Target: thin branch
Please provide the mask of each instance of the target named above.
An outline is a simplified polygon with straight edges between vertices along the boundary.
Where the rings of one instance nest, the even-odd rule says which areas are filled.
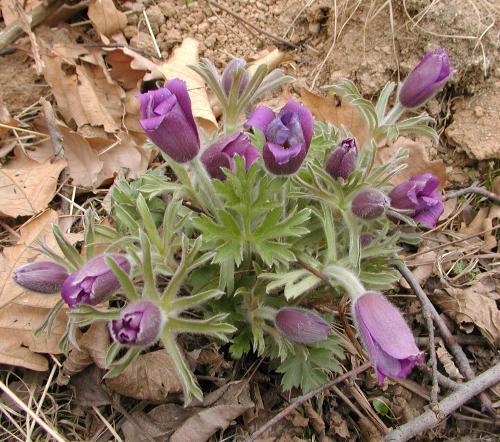
[[[308,393],[298,397],[283,410],[277,414],[252,434],[245,442],[252,442],[256,440],[269,429],[275,425],[288,415],[300,405],[310,399],[335,385],[340,383],[365,371],[372,366],[370,362],[367,362],[362,365],[353,369],[346,373],[319,387],[313,390]]]
[[[500,204],[500,197],[494,193],[489,191],[483,187],[477,186],[472,186],[465,188],[457,190],[458,191],[449,192],[446,194],[444,199],[446,200],[468,194],[477,194],[485,197],[491,200],[496,204]]]
[[[206,0],[209,4],[225,12],[246,25],[250,27],[259,33],[265,35],[271,39],[275,42],[290,48],[296,48],[296,45],[289,41],[280,37],[274,35],[258,27],[244,18],[238,14],[234,12],[225,6],[221,5],[216,2],[212,0]]]
[[[430,300],[415,278],[413,274],[405,264],[397,264],[398,270],[413,290],[417,296],[424,309],[427,308],[430,312],[436,325],[437,326],[444,341],[454,356],[460,371],[468,380],[474,379],[475,375],[466,355],[461,347],[456,341],[450,331]],[[484,409],[493,416],[497,416],[493,407],[491,401],[485,393],[481,393],[481,401]]]
[[[438,400],[439,387],[437,375],[438,375],[437,362],[434,334],[434,326],[433,322],[432,315],[429,308],[425,305],[423,308],[423,315],[425,319],[429,335],[429,340],[428,344],[429,352],[429,363],[431,370],[432,385],[431,389],[430,398],[431,407],[436,407]]]
[[[477,395],[483,392],[500,381],[500,362],[477,377],[471,380],[437,404],[437,412],[429,410],[407,423],[394,430],[386,436],[385,442],[400,442],[407,441],[420,434],[436,426],[457,409]]]

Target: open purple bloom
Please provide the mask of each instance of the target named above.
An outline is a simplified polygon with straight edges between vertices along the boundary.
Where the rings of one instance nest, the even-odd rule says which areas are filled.
[[[235,58],[228,63],[222,74],[221,81],[222,87],[226,95],[229,96],[233,83],[235,75],[242,71],[242,74],[239,87],[238,96],[242,94],[242,93],[249,81],[250,77],[248,70],[246,68],[246,63],[243,59],[239,58]]]
[[[407,108],[415,108],[420,106],[433,97],[444,85],[451,76],[451,66],[447,52],[444,49],[440,48],[432,52],[426,53],[417,66],[408,75],[403,84],[399,93],[399,101],[401,105]]]
[[[196,124],[192,112],[190,99],[185,82],[178,79],[173,79],[168,81],[163,88],[138,95],[140,102],[140,123],[148,137],[164,152],[177,162],[183,163],[194,159],[200,150],[200,142]]]
[[[312,343],[325,340],[328,336],[331,327],[321,316],[313,311],[296,307],[284,307],[279,310],[276,316],[275,321],[277,327],[289,340],[302,343]]]
[[[358,150],[356,142],[354,138],[346,138],[341,140],[338,146],[330,155],[327,159],[325,166],[326,170],[332,178],[337,179],[341,178],[346,179],[356,168],[356,163],[358,154]]]
[[[233,156],[238,155],[244,158],[247,171],[253,163],[259,158],[259,152],[257,148],[251,144],[247,137],[241,132],[220,139],[206,149],[201,156],[201,160],[210,176],[217,179],[225,180],[226,176],[221,168],[225,167],[234,172],[234,165]]]
[[[12,278],[20,285],[30,290],[37,292],[50,294],[60,291],[63,283],[68,276],[66,269],[61,265],[51,262],[35,262],[16,268]]]
[[[301,166],[307,154],[313,134],[313,118],[309,109],[301,105],[294,100],[289,100],[277,115],[269,108],[264,106],[258,107],[250,117],[246,126],[260,129],[264,134],[266,142],[263,148],[263,159],[267,170],[276,175],[289,175],[295,173]]]
[[[71,309],[80,304],[97,305],[119,288],[120,284],[113,272],[106,263],[104,256],[97,256],[89,261],[81,268],[69,276],[64,282],[61,289],[61,294],[63,299]],[[129,273],[131,268],[129,262],[125,256],[117,254],[112,254],[108,256],[115,261],[126,273]]]
[[[353,309],[356,322],[362,339],[376,371],[378,384],[382,384],[386,377],[405,378],[414,366],[423,362],[423,354],[417,347],[412,333],[398,309],[391,304],[382,294],[375,292],[366,292],[354,301]]]
[[[366,189],[357,193],[352,202],[351,209],[354,214],[360,218],[369,220],[374,219],[382,215],[389,206],[389,198],[382,192],[376,189]]]
[[[444,207],[441,195],[439,191],[439,179],[430,173],[415,176],[404,182],[398,185],[388,194],[393,208],[406,210],[410,210],[410,215],[414,220],[423,224],[430,228],[435,227],[440,217],[444,210]]]
[[[157,305],[147,300],[139,300],[139,301],[129,304],[120,312],[119,318],[111,321],[108,324],[111,337],[114,341],[124,345],[133,346],[148,346],[154,344],[159,338],[163,328],[164,320],[161,310]]]

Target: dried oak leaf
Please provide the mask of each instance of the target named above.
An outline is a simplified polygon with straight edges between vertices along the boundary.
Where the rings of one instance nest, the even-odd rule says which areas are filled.
[[[377,161],[381,164],[388,162],[394,155],[398,149],[404,148],[409,150],[409,157],[407,161],[408,167],[394,177],[391,182],[396,185],[414,176],[426,173],[431,173],[439,178],[440,182],[440,188],[442,189],[446,186],[447,178],[446,168],[442,159],[434,160],[430,160],[424,144],[420,142],[414,141],[404,137],[399,137],[395,142],[387,146],[379,147],[377,154]]]
[[[153,402],[160,402],[165,400],[170,393],[178,393],[182,392],[182,385],[178,377],[175,366],[171,358],[165,350],[159,350],[152,352],[140,355],[131,363],[123,373],[114,378],[106,379],[106,385],[111,389],[123,395],[135,398],[141,400],[145,400]]]
[[[300,91],[302,101],[308,107],[316,118],[322,121],[331,123],[340,128],[345,127],[352,133],[357,140],[359,145],[363,145],[368,136],[368,127],[362,115],[356,107],[334,94],[330,94],[325,96],[319,96],[302,87]]]
[[[157,65],[153,62],[148,60],[136,52],[128,48],[120,48],[107,53],[106,57],[106,61],[111,67],[110,74],[112,79],[117,82],[126,90],[134,89],[144,77],[146,73],[152,69],[157,70]],[[146,59],[145,65],[150,67],[150,69],[139,67],[140,68],[133,68],[137,65],[132,62],[139,59]]]
[[[496,348],[500,343],[500,311],[497,306],[494,293],[490,293],[492,288],[485,284],[479,280],[469,287],[464,289],[451,287],[436,291],[432,297],[433,302],[442,308],[444,313],[457,322],[461,327],[476,326],[492,347]]]
[[[43,371],[48,369],[47,359],[39,353],[60,354],[58,342],[64,332],[66,323],[66,317],[64,311],[56,318],[50,335],[43,333],[38,336],[33,334],[50,310],[60,298],[59,294],[50,295],[35,293],[16,284],[12,277],[14,270],[23,264],[46,259],[41,253],[32,249],[38,241],[43,241],[54,250],[58,250],[52,234],[52,225],[58,218],[56,211],[48,210],[38,216],[31,219],[21,227],[19,232],[21,237],[17,245],[5,248],[0,255],[0,363],[24,367],[32,370]]]
[[[0,168],[0,214],[14,217],[34,215],[45,209],[56,193],[57,183],[59,175],[66,165],[66,162],[62,160],[52,162],[47,161],[42,164],[30,160],[25,158],[16,157],[6,165]]]
[[[101,34],[106,36],[110,36],[125,28],[127,24],[127,18],[125,14],[117,9],[112,0],[91,0],[88,9],[88,16],[96,30]]]

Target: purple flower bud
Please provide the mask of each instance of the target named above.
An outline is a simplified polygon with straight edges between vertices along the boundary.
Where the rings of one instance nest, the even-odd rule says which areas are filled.
[[[439,191],[439,179],[430,173],[415,176],[397,186],[388,194],[393,208],[411,211],[410,215],[414,220],[423,224],[430,228],[435,227],[444,209],[441,195]]]
[[[254,127],[260,129],[265,135],[266,142],[263,148],[263,160],[268,171],[276,175],[288,175],[296,173],[306,157],[311,141],[313,133],[313,118],[309,109],[290,99],[276,116],[270,108],[262,106],[256,109],[247,122],[246,127]]]
[[[234,164],[233,157],[238,154],[244,158],[247,171],[253,163],[259,158],[259,152],[257,148],[251,144],[247,137],[241,132],[220,139],[205,150],[201,156],[201,160],[210,176],[217,179],[225,180],[226,176],[221,168],[225,167],[234,172]]]
[[[275,321],[277,328],[290,340],[302,343],[312,343],[325,340],[329,334],[330,326],[321,316],[313,311],[296,307],[284,307],[279,310],[276,316]]]
[[[358,327],[359,332],[377,373],[377,380],[381,385],[387,376],[399,378],[405,378],[414,366],[423,362],[423,354],[417,347],[412,333],[398,309],[391,304],[382,294],[375,292],[366,292],[354,301],[353,306],[354,317]]]
[[[63,299],[71,309],[80,304],[97,305],[109,295],[119,289],[120,284],[113,272],[106,263],[104,256],[99,256],[90,260],[81,268],[69,276],[64,282],[61,289],[61,294]],[[131,267],[129,262],[125,256],[117,254],[112,254],[108,256],[113,259],[126,273],[130,272]]]
[[[147,300],[140,300],[126,306],[120,313],[120,318],[110,321],[108,325],[111,337],[114,341],[124,345],[133,346],[148,346],[154,344],[159,338],[162,331],[165,320],[161,310],[158,306]]]
[[[374,219],[382,215],[389,206],[389,198],[382,192],[376,189],[367,189],[359,192],[354,198],[352,202],[351,209],[354,214],[360,218],[369,220]]]
[[[246,69],[246,62],[240,58],[236,58],[228,63],[222,74],[221,82],[224,93],[228,96],[231,90],[234,81],[234,77],[239,71],[243,71],[241,78],[238,94],[238,97],[242,93],[249,81],[250,77],[249,73]]]
[[[367,247],[373,242],[376,237],[376,235],[371,233],[364,233],[360,235],[360,244],[362,248],[366,248]]]
[[[399,101],[401,105],[407,108],[415,108],[420,106],[433,97],[444,85],[451,76],[451,66],[447,52],[444,49],[440,48],[432,52],[426,53],[417,66],[408,75],[403,84],[399,93]]]
[[[358,154],[358,150],[356,142],[354,138],[344,138],[327,159],[325,167],[327,172],[335,179],[343,178],[344,179],[348,178],[351,173],[356,169],[356,163]]]
[[[17,268],[14,272],[13,279],[20,285],[30,290],[37,292],[49,294],[59,292],[65,279],[69,276],[64,266],[51,262],[34,262]]]
[[[200,142],[196,124],[192,112],[190,99],[185,82],[178,79],[171,79],[163,88],[138,95],[140,102],[140,112],[141,118],[140,123],[148,137],[164,152],[177,162],[183,163],[194,159],[200,150]]]

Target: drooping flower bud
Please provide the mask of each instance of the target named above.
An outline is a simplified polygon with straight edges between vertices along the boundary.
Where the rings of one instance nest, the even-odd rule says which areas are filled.
[[[126,346],[148,346],[154,344],[159,338],[161,334],[165,320],[161,310],[157,305],[147,300],[139,300],[139,301],[129,304],[121,311],[118,319],[110,321],[108,325],[111,337],[114,341]]]
[[[253,163],[259,158],[259,152],[257,148],[251,144],[247,137],[241,132],[220,139],[205,150],[201,156],[201,160],[205,167],[210,177],[222,180],[226,180],[226,176],[221,168],[225,167],[234,172],[234,164],[233,157],[238,154],[244,158],[247,171]]]
[[[178,79],[173,79],[168,81],[163,88],[138,95],[140,102],[140,123],[148,137],[164,152],[177,162],[183,163],[194,159],[200,150],[200,142],[197,127],[192,112],[190,99],[185,82]]]
[[[313,311],[296,307],[284,307],[279,310],[275,318],[275,322],[277,327],[289,340],[302,343],[312,343],[325,340],[328,336],[331,327],[320,315]]]
[[[14,272],[13,279],[20,285],[30,290],[37,292],[50,294],[55,293],[60,291],[63,283],[68,276],[66,269],[61,265],[51,262],[34,262],[17,268]]]
[[[313,133],[313,118],[309,109],[290,99],[277,115],[269,108],[264,106],[258,107],[248,120],[246,126],[260,129],[265,135],[266,142],[263,148],[263,159],[267,170],[276,175],[291,175],[298,171],[306,156],[310,145]]]
[[[439,179],[430,173],[415,176],[404,182],[396,186],[389,194],[390,201],[393,208],[411,211],[410,215],[414,220],[423,224],[430,228],[435,227],[440,217],[444,210],[444,207],[441,195],[439,191]]]
[[[248,83],[250,77],[249,73],[246,68],[246,61],[240,58],[235,58],[228,63],[222,74],[221,82],[223,90],[227,96],[229,96],[234,80],[235,76],[240,72],[242,72],[238,94],[240,96]]]
[[[353,301],[353,313],[360,334],[377,374],[377,380],[380,385],[387,376],[399,378],[405,378],[414,366],[423,362],[423,354],[417,347],[412,333],[398,309],[391,304],[382,294],[375,292],[367,292]]]
[[[107,297],[119,289],[120,283],[111,269],[106,263],[104,256],[97,256],[89,261],[81,268],[69,276],[64,282],[61,289],[61,294],[63,299],[71,309],[80,304],[97,305]],[[115,261],[126,273],[130,272],[131,267],[129,262],[125,256],[117,254],[112,254],[108,256]]]
[[[376,189],[367,189],[359,192],[353,199],[351,207],[352,212],[357,216],[363,219],[369,220],[374,219],[382,215],[389,206],[389,199],[384,193]]]
[[[354,138],[346,138],[340,141],[338,146],[327,159],[325,166],[326,170],[332,178],[337,179],[342,178],[347,179],[352,172],[356,169],[356,163],[358,154],[358,150],[356,142]]]
[[[408,108],[415,108],[421,106],[435,95],[444,85],[451,76],[451,67],[448,55],[444,49],[440,48],[432,52],[426,53],[417,66],[412,70],[404,81],[399,94],[399,101],[402,106]]]

